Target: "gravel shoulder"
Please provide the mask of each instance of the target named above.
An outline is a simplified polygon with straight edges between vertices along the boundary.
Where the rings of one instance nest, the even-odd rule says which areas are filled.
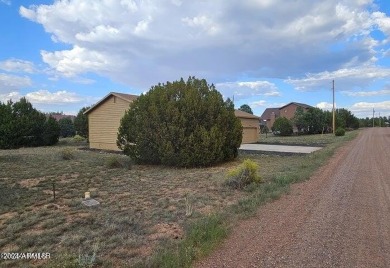
[[[326,165],[320,168],[308,181],[293,185],[289,194],[284,196],[278,200],[261,207],[254,218],[240,222],[229,237],[211,256],[197,263],[195,267],[390,267],[390,128],[363,130],[357,138],[337,150],[335,154]]]

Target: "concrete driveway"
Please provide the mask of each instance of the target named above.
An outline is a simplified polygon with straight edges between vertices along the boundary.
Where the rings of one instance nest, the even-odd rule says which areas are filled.
[[[273,152],[288,153],[307,154],[318,150],[322,148],[322,147],[299,146],[282,145],[260,144],[242,144],[239,149],[244,151],[251,152],[249,151],[258,152]]]

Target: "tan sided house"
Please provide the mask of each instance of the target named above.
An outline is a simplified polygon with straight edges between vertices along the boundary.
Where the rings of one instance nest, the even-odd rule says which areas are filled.
[[[116,144],[118,129],[120,125],[120,121],[129,107],[130,103],[135,100],[138,96],[134,95],[111,92],[101,100],[84,113],[88,116],[89,132],[89,138],[90,148],[108,150],[115,150],[120,151]]]
[[[90,148],[97,149],[120,151],[116,144],[118,129],[120,125],[120,121],[129,107],[129,104],[135,100],[138,96],[134,95],[112,92],[111,92],[87,111],[84,113],[88,116],[89,126],[89,136]],[[243,127],[243,138],[242,143],[254,143],[259,141],[259,117],[253,115],[239,110],[235,110],[235,114],[240,120]]]
[[[260,134],[259,117],[256,116],[249,113],[244,112],[240,110],[235,110],[235,114],[240,120],[243,127],[243,132],[242,143],[254,143],[258,142],[260,137],[259,134]]]

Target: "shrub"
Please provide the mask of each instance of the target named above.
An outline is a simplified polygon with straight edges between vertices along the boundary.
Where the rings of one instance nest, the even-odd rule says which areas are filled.
[[[70,160],[74,158],[73,150],[72,150],[68,148],[61,150],[61,158],[64,160]]]
[[[339,128],[341,127],[337,128],[335,132],[335,136],[344,136],[345,134],[345,129],[343,128]]]
[[[249,159],[246,159],[245,161],[236,168],[228,172],[228,179],[226,183],[230,186],[234,188],[241,189],[248,185],[252,183],[257,183],[261,181],[261,177],[257,173],[259,168],[258,164],[253,161]]]
[[[208,166],[219,162],[231,160],[237,156],[242,137],[242,127],[240,121],[234,114],[234,104],[228,99],[225,103],[221,94],[215,89],[214,85],[209,85],[206,81],[190,77],[187,81],[181,80],[153,86],[146,94],[142,95],[133,102],[121,121],[118,133],[117,145],[121,149],[135,161],[139,163],[156,164],[185,167],[202,166]]]
[[[132,164],[131,159],[120,159],[118,156],[114,155],[112,156],[111,156],[107,159],[106,164],[107,168],[113,169],[116,168],[126,168],[130,170],[132,168]]]
[[[291,121],[285,117],[278,117],[275,121],[273,125],[272,130],[274,133],[274,134],[282,136],[287,136],[292,135],[293,131],[293,127]]]
[[[83,142],[87,139],[79,135],[75,135],[73,138],[73,141],[76,142]]]
[[[111,156],[107,159],[106,164],[106,166],[109,168],[113,169],[114,168],[121,168],[122,166],[122,165],[119,160],[117,156]]]

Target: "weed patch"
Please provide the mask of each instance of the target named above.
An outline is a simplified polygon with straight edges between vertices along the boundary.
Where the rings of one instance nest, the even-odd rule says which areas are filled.
[[[63,149],[60,153],[61,153],[61,158],[64,160],[71,160],[75,158],[74,151],[72,149],[66,148],[67,149]]]
[[[261,181],[261,179],[259,175],[258,174],[259,165],[255,162],[249,159],[245,159],[243,163],[234,169],[230,170],[228,173],[228,180],[226,181],[226,185],[237,189],[241,189],[251,184],[252,183],[257,183]]]

